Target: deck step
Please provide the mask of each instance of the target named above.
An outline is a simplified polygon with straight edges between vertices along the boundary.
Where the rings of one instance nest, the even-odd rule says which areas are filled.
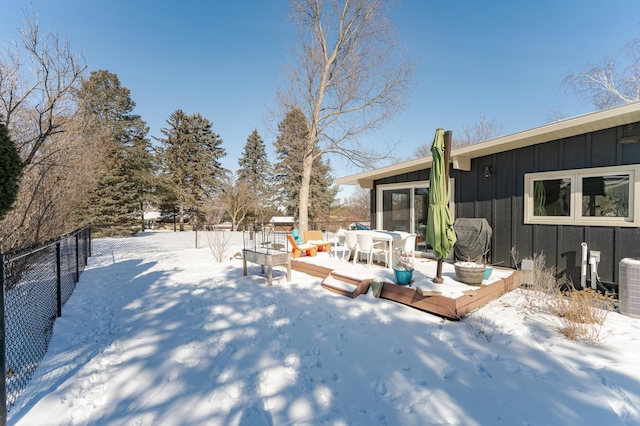
[[[371,279],[359,280],[339,274],[331,273],[322,281],[322,287],[337,294],[343,295],[351,298],[355,298],[361,294],[366,294],[371,283]]]

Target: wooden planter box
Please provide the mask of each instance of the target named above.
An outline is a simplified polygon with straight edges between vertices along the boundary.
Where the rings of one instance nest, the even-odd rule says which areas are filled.
[[[255,250],[243,249],[243,275],[247,277],[247,262],[257,263],[261,265],[261,272],[264,273],[264,267],[267,266],[268,270],[267,280],[270,287],[272,284],[272,274],[273,266],[286,266],[287,272],[287,281],[291,281],[291,266],[290,253],[259,249]]]

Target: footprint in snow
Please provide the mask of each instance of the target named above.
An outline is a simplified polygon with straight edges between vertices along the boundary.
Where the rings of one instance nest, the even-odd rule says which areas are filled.
[[[398,355],[402,354],[403,350],[402,347],[399,346],[395,344],[392,344],[390,347],[391,352],[397,355]]]
[[[344,355],[343,354],[341,349],[340,349],[338,345],[335,345],[334,350],[335,355],[340,356]]]
[[[492,377],[491,373],[480,363],[479,362],[476,366],[476,369],[478,373],[479,374],[483,377],[485,377],[491,379]]]
[[[372,383],[372,387],[375,395],[378,396],[385,396],[387,393],[387,388],[385,382],[379,379],[377,380],[376,380]]]

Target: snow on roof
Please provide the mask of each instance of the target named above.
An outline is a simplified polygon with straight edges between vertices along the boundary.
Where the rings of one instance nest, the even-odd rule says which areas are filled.
[[[270,222],[273,223],[294,223],[294,219],[293,216],[275,216],[271,218]]]

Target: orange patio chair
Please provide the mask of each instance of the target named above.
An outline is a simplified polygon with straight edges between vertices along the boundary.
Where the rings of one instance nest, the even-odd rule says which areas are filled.
[[[310,231],[305,231],[303,232],[305,244],[312,244],[317,246],[318,251],[322,251],[329,252],[331,251],[331,241],[327,241],[323,240],[322,231],[318,230],[314,230]]]
[[[291,246],[291,258],[297,258],[301,256],[303,252],[308,256],[316,256],[317,252],[317,246],[310,244],[296,244],[295,240],[291,234],[287,234],[288,241]]]

